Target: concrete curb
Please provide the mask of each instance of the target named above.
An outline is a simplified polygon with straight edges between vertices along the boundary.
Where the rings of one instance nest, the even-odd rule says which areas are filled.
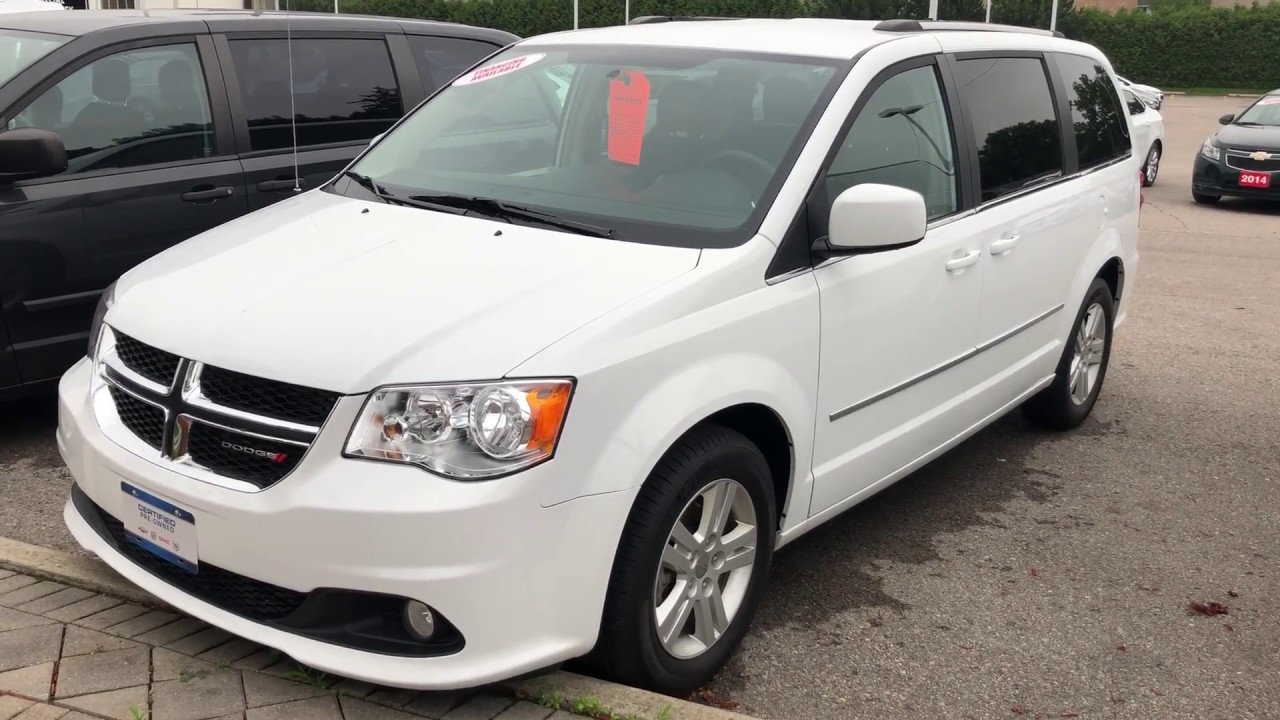
[[[559,704],[561,709],[572,712],[579,703],[585,709],[612,714],[616,718],[635,718],[648,720],[754,720],[748,716],[580,675],[560,671],[546,675],[504,683],[506,687],[517,695],[534,702]],[[0,536],[0,568],[47,579],[117,597],[154,608],[169,609],[165,603],[136,587],[99,560],[25,543]]]

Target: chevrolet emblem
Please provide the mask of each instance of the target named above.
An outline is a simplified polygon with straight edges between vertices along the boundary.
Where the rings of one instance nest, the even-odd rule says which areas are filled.
[[[1272,157],[1270,153],[1263,151],[1257,151],[1250,155],[1251,159],[1259,161],[1264,161],[1269,159]]]

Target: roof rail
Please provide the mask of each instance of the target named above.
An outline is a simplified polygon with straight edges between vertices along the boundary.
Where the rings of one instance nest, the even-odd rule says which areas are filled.
[[[631,19],[628,23],[629,25],[650,24],[673,22],[696,21],[715,21],[743,19],[744,18],[704,16],[640,16]]]
[[[883,20],[875,26],[875,30],[886,32],[924,32],[947,31],[989,32],[1022,33],[1062,38],[1064,35],[1060,32],[1020,26],[975,22],[902,19]]]

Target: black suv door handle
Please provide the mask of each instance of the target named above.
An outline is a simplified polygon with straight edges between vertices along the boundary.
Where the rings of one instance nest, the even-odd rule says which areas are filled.
[[[204,186],[203,188],[194,190],[184,193],[180,197],[182,201],[189,202],[195,202],[214,201],[221,198],[230,197],[234,194],[234,188],[230,186],[222,186],[214,187]]]
[[[258,191],[265,192],[273,192],[289,190],[293,190],[295,187],[302,188],[306,185],[305,179],[301,178],[284,178],[259,182],[256,187]]]

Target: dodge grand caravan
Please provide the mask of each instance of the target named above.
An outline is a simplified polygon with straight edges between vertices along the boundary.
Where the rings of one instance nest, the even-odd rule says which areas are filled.
[[[336,180],[184,242],[125,274],[99,306],[88,355],[61,379],[58,443],[75,479],[64,517],[76,540],[131,580],[181,610],[328,672],[410,688],[445,689],[496,681],[583,657],[606,676],[674,694],[689,690],[725,663],[762,600],[774,551],[918,468],[1015,407],[1046,428],[1071,429],[1088,417],[1103,387],[1115,330],[1125,318],[1138,259],[1141,165],[1108,59],[1090,46],[1027,30],[911,21],[741,20],[689,22],[664,18],[525,40],[469,70],[379,139]],[[527,99],[545,82],[563,80],[565,91],[550,115],[530,115]]]

